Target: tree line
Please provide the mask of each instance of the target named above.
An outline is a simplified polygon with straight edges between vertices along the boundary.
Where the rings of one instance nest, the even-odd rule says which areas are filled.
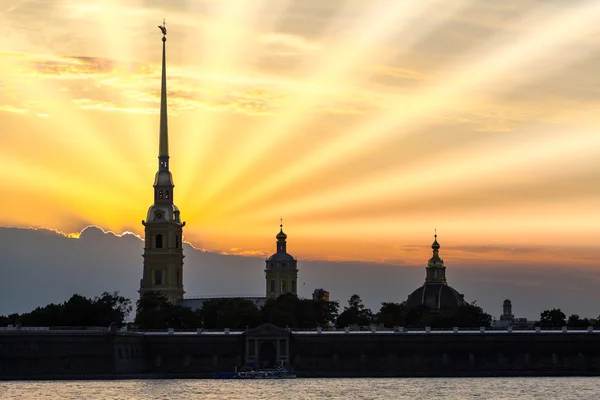
[[[235,330],[252,328],[264,323],[294,329],[337,328],[354,327],[358,329],[366,329],[373,325],[389,328],[395,327],[445,329],[454,327],[469,328],[490,327],[492,318],[473,302],[456,310],[431,310],[426,307],[408,308],[405,303],[382,302],[379,311],[375,313],[364,305],[359,295],[354,294],[340,312],[339,302],[299,298],[295,294],[286,293],[274,299],[268,299],[263,307],[259,308],[251,301],[240,298],[218,298],[205,300],[200,311],[170,303],[160,292],[146,292],[136,303],[136,313],[133,322],[127,322],[133,308],[131,300],[116,293],[103,292],[99,297],[89,298],[76,294],[64,303],[39,307],[29,313],[0,316],[0,325],[57,327],[78,326],[97,326],[106,327],[112,324],[145,330],[184,329],[221,329],[228,328]],[[575,327],[600,326],[599,321],[572,315],[568,318],[559,308],[541,312],[538,325],[544,327]]]

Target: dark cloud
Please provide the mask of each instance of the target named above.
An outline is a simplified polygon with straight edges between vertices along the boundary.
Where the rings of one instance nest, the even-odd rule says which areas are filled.
[[[98,295],[105,290],[118,290],[135,301],[142,269],[143,242],[137,237],[129,234],[118,236],[92,227],[84,230],[79,239],[68,238],[53,231],[10,228],[0,228],[0,272],[4,278],[0,282],[0,315],[15,312],[24,312],[48,303],[65,301],[73,292],[88,296]],[[491,314],[500,315],[502,301],[506,298],[512,299],[516,316],[536,318],[542,310],[559,306],[567,313],[577,313],[583,316],[596,317],[600,312],[597,300],[597,287],[600,282],[600,272],[574,268],[567,265],[550,265],[480,262],[456,268],[452,267],[452,261],[447,258],[449,283],[463,294],[468,301],[475,301]],[[300,296],[309,297],[315,288],[325,288],[343,306],[351,295],[356,293],[362,296],[367,306],[377,310],[382,301],[402,301],[424,281],[424,266],[397,265],[351,262],[299,261],[299,290]],[[264,290],[264,259],[260,258],[218,254],[195,250],[186,244],[185,251],[185,284],[186,296],[209,295],[262,294]],[[403,260],[387,260],[399,265]]]

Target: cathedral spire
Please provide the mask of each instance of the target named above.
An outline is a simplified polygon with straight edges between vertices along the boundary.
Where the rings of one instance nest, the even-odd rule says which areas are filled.
[[[287,249],[286,248],[286,243],[287,235],[283,232],[282,228],[283,226],[282,222],[282,218],[280,218],[280,232],[276,235],[277,243],[277,252],[280,253],[286,253]]]
[[[426,270],[426,284],[431,283],[439,283],[446,284],[446,279],[445,272],[446,268],[443,259],[439,258],[439,253],[440,245],[437,240],[437,230],[435,230],[434,237],[434,241],[431,246],[433,254],[428,263]]]
[[[167,32],[164,20],[163,24],[158,26],[162,33],[162,63],[159,148],[159,167],[154,179],[154,202],[148,209],[146,221],[141,221],[145,228],[145,237],[143,274],[140,283],[140,296],[150,292],[160,292],[172,303],[177,303],[183,299],[183,261],[184,257],[182,247],[183,229],[185,222],[181,221],[180,211],[174,203],[174,184],[169,167],[166,77],[166,36]]]
[[[162,68],[161,91],[160,118],[159,156],[159,170],[169,170],[168,131],[167,106],[166,66],[166,36],[167,32],[165,22],[163,18],[163,24],[158,26],[163,34],[162,40],[163,44],[162,51]]]

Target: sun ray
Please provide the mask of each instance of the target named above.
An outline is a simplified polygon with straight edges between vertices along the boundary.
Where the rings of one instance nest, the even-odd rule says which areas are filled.
[[[395,103],[401,106],[382,110],[381,114],[362,125],[321,147],[307,157],[283,169],[271,179],[265,179],[244,196],[237,198],[232,208],[242,206],[246,202],[270,194],[269,188],[276,188],[282,183],[325,167],[339,161],[347,162],[349,157],[364,148],[366,144],[379,146],[392,139],[397,140],[402,135],[410,134],[411,130],[428,123],[427,118],[430,114],[440,110],[446,111],[477,107],[483,101],[482,96],[461,97],[461,93],[469,93],[488,84],[495,78],[516,70],[522,69],[552,52],[566,50],[586,32],[596,29],[595,19],[600,13],[600,3],[588,2],[567,14],[556,14],[555,10],[538,10],[523,20],[522,25],[532,27],[526,38],[516,42],[512,39],[495,38],[483,47],[489,49],[486,53],[479,48],[450,68],[437,83],[413,95],[402,95]],[[487,88],[490,93],[496,94],[509,90],[516,85],[539,79],[569,65],[588,54],[579,50],[576,54],[569,53],[558,62],[546,66],[546,69],[535,75],[522,75],[512,79],[512,85],[499,85],[495,88]],[[507,41],[498,51],[498,42]],[[470,63],[469,67],[464,67],[464,63]],[[231,211],[229,207],[222,212]]]
[[[343,39],[344,46],[339,43],[331,44],[332,50],[327,56],[326,63],[318,62],[324,54],[320,52],[305,60],[303,76],[311,85],[303,85],[294,95],[292,103],[288,105],[281,115],[268,122],[266,127],[260,125],[249,134],[250,143],[244,143],[242,154],[235,154],[235,160],[224,164],[226,170],[214,175],[214,180],[203,183],[207,186],[205,199],[197,201],[198,208],[218,197],[223,189],[235,179],[240,177],[240,173],[254,161],[262,156],[287,135],[297,132],[291,127],[300,123],[305,117],[305,113],[314,107],[316,97],[322,103],[339,96],[339,88],[344,87],[346,91],[353,86],[357,86],[367,80],[372,71],[361,68],[360,59],[369,59],[378,53],[377,43],[408,31],[412,34],[401,49],[388,57],[398,57],[399,54],[406,53],[421,39],[437,28],[444,21],[425,19],[420,26],[415,28],[411,21],[425,15],[436,3],[421,1],[407,1],[403,2],[387,3],[387,7],[374,7],[364,10],[367,14],[361,19],[369,23],[363,31],[352,24],[348,25],[348,15],[357,10],[350,7],[343,11],[337,21],[328,28],[326,32],[334,32]],[[465,7],[470,1],[461,0],[446,8],[445,12],[448,17]],[[276,135],[277,141],[270,140]]]
[[[88,119],[83,117],[81,112],[70,112],[71,99],[67,98],[56,82],[50,79],[35,79],[35,87],[29,82],[24,83],[23,78],[18,81],[5,81],[15,93],[20,93],[22,98],[27,99],[46,100],[40,106],[45,114],[59,121],[64,131],[64,135],[53,135],[54,139],[63,143],[66,148],[78,153],[88,151],[96,153],[101,152],[104,156],[87,160],[105,168],[109,166],[114,167],[115,163],[124,166],[123,171],[115,179],[131,186],[138,178],[133,169],[126,167],[130,164],[120,155],[120,151],[111,147],[107,139],[97,132],[95,128]],[[18,53],[20,48],[36,49],[41,56],[48,56],[44,51],[26,40],[26,38],[13,34],[9,42],[4,39],[4,49]],[[11,77],[14,72],[9,63],[0,63],[0,70],[3,81],[7,77]],[[72,141],[67,138],[79,136],[84,131],[85,140]],[[58,56],[49,56],[55,60]],[[35,70],[32,77],[35,77]]]
[[[576,132],[571,132],[567,135],[556,132],[521,135],[501,136],[482,144],[466,148],[460,154],[454,153],[438,160],[439,165],[447,166],[442,169],[431,165],[428,160],[422,165],[414,165],[410,169],[394,168],[362,182],[356,182],[319,193],[296,197],[293,201],[277,205],[279,209],[286,210],[286,214],[299,218],[331,208],[341,209],[358,204],[367,204],[381,198],[401,195],[406,199],[427,195],[426,191],[442,192],[446,189],[446,185],[457,186],[470,182],[487,179],[495,174],[530,168],[535,165],[557,165],[561,159],[567,166],[573,163],[573,153],[580,159],[586,154],[598,154],[600,147],[600,136],[596,134],[597,126]],[[252,219],[266,219],[272,211],[263,207],[246,216]],[[503,155],[491,158],[486,150],[492,148],[497,152],[504,151]]]
[[[260,15],[259,11],[266,6],[266,0],[240,2],[228,1],[207,3],[207,23],[210,27],[211,35],[203,40],[205,58],[202,63],[201,68],[205,75],[231,75],[235,73],[233,69],[238,69],[237,73],[242,72],[240,67],[248,56],[246,47],[248,39],[252,34],[251,30],[256,24]],[[221,113],[215,111],[211,112],[204,112],[200,125],[195,125],[193,131],[186,136],[186,150],[181,156],[181,162],[185,167],[194,171],[204,171],[207,167],[201,162],[206,158],[206,154],[210,149],[216,135],[215,131],[224,117]],[[197,174],[184,174],[179,180],[180,193],[183,198],[188,197],[194,189],[198,177]],[[215,80],[202,80],[203,90],[210,92],[218,92],[223,90],[223,84]],[[289,1],[280,1],[279,7],[287,5]]]

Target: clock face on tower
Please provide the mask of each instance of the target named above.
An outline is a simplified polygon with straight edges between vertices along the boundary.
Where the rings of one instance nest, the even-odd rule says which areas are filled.
[[[160,220],[163,218],[163,213],[160,211],[156,211],[155,214],[155,219]]]

